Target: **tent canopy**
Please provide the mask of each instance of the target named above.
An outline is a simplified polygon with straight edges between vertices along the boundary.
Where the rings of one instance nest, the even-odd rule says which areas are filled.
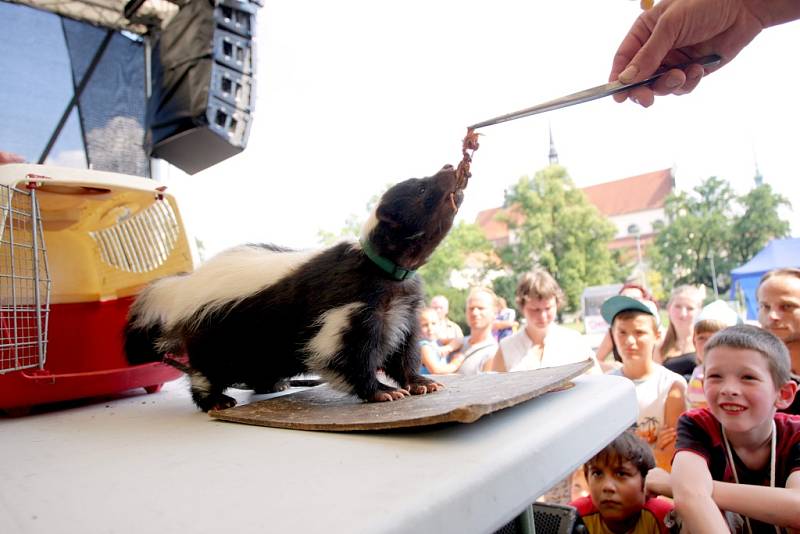
[[[744,293],[748,319],[757,319],[757,304],[755,292],[759,281],[764,274],[772,269],[790,267],[800,267],[800,238],[773,239],[757,254],[751,260],[731,271],[731,298],[735,298],[736,291],[740,288]]]

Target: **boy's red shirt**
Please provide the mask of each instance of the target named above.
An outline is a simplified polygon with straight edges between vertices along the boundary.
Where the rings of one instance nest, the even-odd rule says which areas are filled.
[[[731,483],[735,481],[725,450],[722,436],[721,425],[707,407],[686,412],[678,419],[675,453],[682,451],[690,451],[705,458],[710,473],[713,480]],[[777,432],[776,447],[776,462],[775,487],[785,487],[790,474],[800,469],[800,416],[780,413],[775,414],[774,419]],[[750,470],[736,456],[733,452],[740,484],[770,486],[769,464],[758,470]],[[753,534],[764,532],[773,533],[775,527],[751,519]]]
[[[639,520],[629,534],[668,534],[669,530],[665,523],[666,516],[673,508],[673,504],[667,500],[656,498],[649,498],[644,505]],[[586,496],[569,503],[576,508],[586,527],[590,534],[613,534],[611,530],[607,527],[590,497]]]

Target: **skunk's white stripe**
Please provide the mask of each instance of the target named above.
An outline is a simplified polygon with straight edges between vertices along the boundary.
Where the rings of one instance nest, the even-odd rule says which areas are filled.
[[[367,220],[362,227],[360,236],[362,240],[368,240],[371,233],[376,227],[379,222],[377,216],[377,205],[371,212]]]
[[[328,383],[331,388],[346,393],[355,393],[350,382],[346,380],[344,376],[339,373],[327,369],[323,369],[318,373],[322,379]]]
[[[411,322],[407,319],[412,315],[412,300],[408,299],[396,299],[391,306],[386,312],[384,326],[384,337],[385,349],[384,354],[388,356],[397,349],[410,333]]]
[[[218,254],[189,275],[164,278],[159,280],[143,291],[136,304],[136,311],[139,315],[136,324],[140,326],[160,322],[168,328],[193,315],[200,307],[205,306],[204,314],[225,304],[238,301],[277,282],[320,252],[320,250],[283,252],[277,252],[262,247],[245,245],[233,248]]]
[[[320,316],[315,323],[322,326],[317,333],[306,345],[305,350],[308,355],[306,361],[308,368],[314,372],[321,374],[328,368],[330,360],[343,348],[342,334],[350,325],[352,315],[365,305],[361,302],[353,302],[327,311]]]

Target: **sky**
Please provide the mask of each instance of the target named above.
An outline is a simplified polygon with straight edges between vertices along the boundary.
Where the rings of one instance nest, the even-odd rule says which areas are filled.
[[[257,17],[257,100],[247,150],[191,177],[171,166],[163,166],[161,177],[177,197],[189,231],[203,242],[206,255],[243,242],[267,242],[299,248],[319,247],[319,230],[338,232],[352,215],[366,219],[367,204],[389,184],[410,177],[430,176],[447,163],[457,165],[466,125],[606,82],[614,52],[640,10],[638,2],[629,0],[559,1],[409,1],[405,2],[266,0]],[[666,168],[674,168],[677,189],[688,190],[712,175],[729,181],[739,194],[751,188],[757,165],[766,182],[793,201],[800,192],[798,144],[800,70],[794,57],[800,49],[800,21],[763,31],[731,64],[705,79],[691,95],[659,98],[649,110],[630,103],[618,104],[609,98],[486,128],[473,159],[472,176],[458,219],[472,223],[479,211],[501,205],[505,191],[519,179],[547,166],[550,127],[561,163],[579,188]],[[785,212],[795,235],[800,235],[800,211]]]

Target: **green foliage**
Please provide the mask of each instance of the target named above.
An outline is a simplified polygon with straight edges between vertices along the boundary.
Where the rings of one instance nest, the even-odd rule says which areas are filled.
[[[791,204],[786,197],[773,192],[771,186],[767,184],[762,184],[739,198],[739,202],[744,208],[744,213],[733,222],[733,234],[736,238],[730,242],[731,256],[740,264],[748,261],[762,249],[770,239],[778,237],[786,237],[790,235],[790,223],[779,218],[778,210],[783,207],[791,208]]]
[[[654,225],[658,233],[655,243],[656,253],[652,256],[654,264],[662,276],[665,287],[672,287],[682,284],[702,284],[713,288],[715,272],[717,285],[721,293],[730,287],[730,270],[747,261],[772,238],[788,236],[789,223],[781,220],[778,214],[778,208],[789,204],[785,198],[772,192],[770,186],[762,185],[741,196],[735,195],[728,182],[715,177],[710,177],[693,189],[693,193],[680,192],[671,194],[665,202],[666,223]]]
[[[508,307],[516,309],[515,295],[519,276],[512,274],[503,276],[494,279],[492,287],[498,297],[502,297],[506,300]],[[517,309],[518,316],[521,316],[521,310]]]
[[[444,294],[450,302],[450,318],[465,328],[464,315],[466,290],[452,287],[451,282],[451,275],[453,271],[461,271],[467,268],[469,258],[479,257],[482,261],[476,266],[471,278],[470,285],[476,283],[486,275],[486,271],[492,266],[491,261],[485,261],[491,254],[491,245],[477,225],[461,221],[454,226],[426,263],[418,272],[423,281],[427,300],[438,294]]]
[[[589,202],[582,191],[576,188],[562,166],[552,165],[536,173],[533,179],[523,176],[506,195],[506,205],[521,216],[521,223],[512,216],[505,219],[516,239],[501,251],[501,257],[511,268],[516,277],[538,265],[549,271],[556,279],[566,294],[568,303],[566,309],[573,311],[579,309],[581,293],[586,286],[605,284],[621,278],[620,270],[607,246],[615,234],[615,226],[603,217],[594,205]]]
[[[346,220],[343,228],[337,233],[321,229],[317,233],[319,243],[324,246],[329,246],[347,239],[357,239],[360,235],[361,230],[367,214],[371,213],[378,203],[383,193],[391,187],[391,184],[387,184],[381,193],[372,197],[366,205],[366,214],[362,215],[350,214]]]

